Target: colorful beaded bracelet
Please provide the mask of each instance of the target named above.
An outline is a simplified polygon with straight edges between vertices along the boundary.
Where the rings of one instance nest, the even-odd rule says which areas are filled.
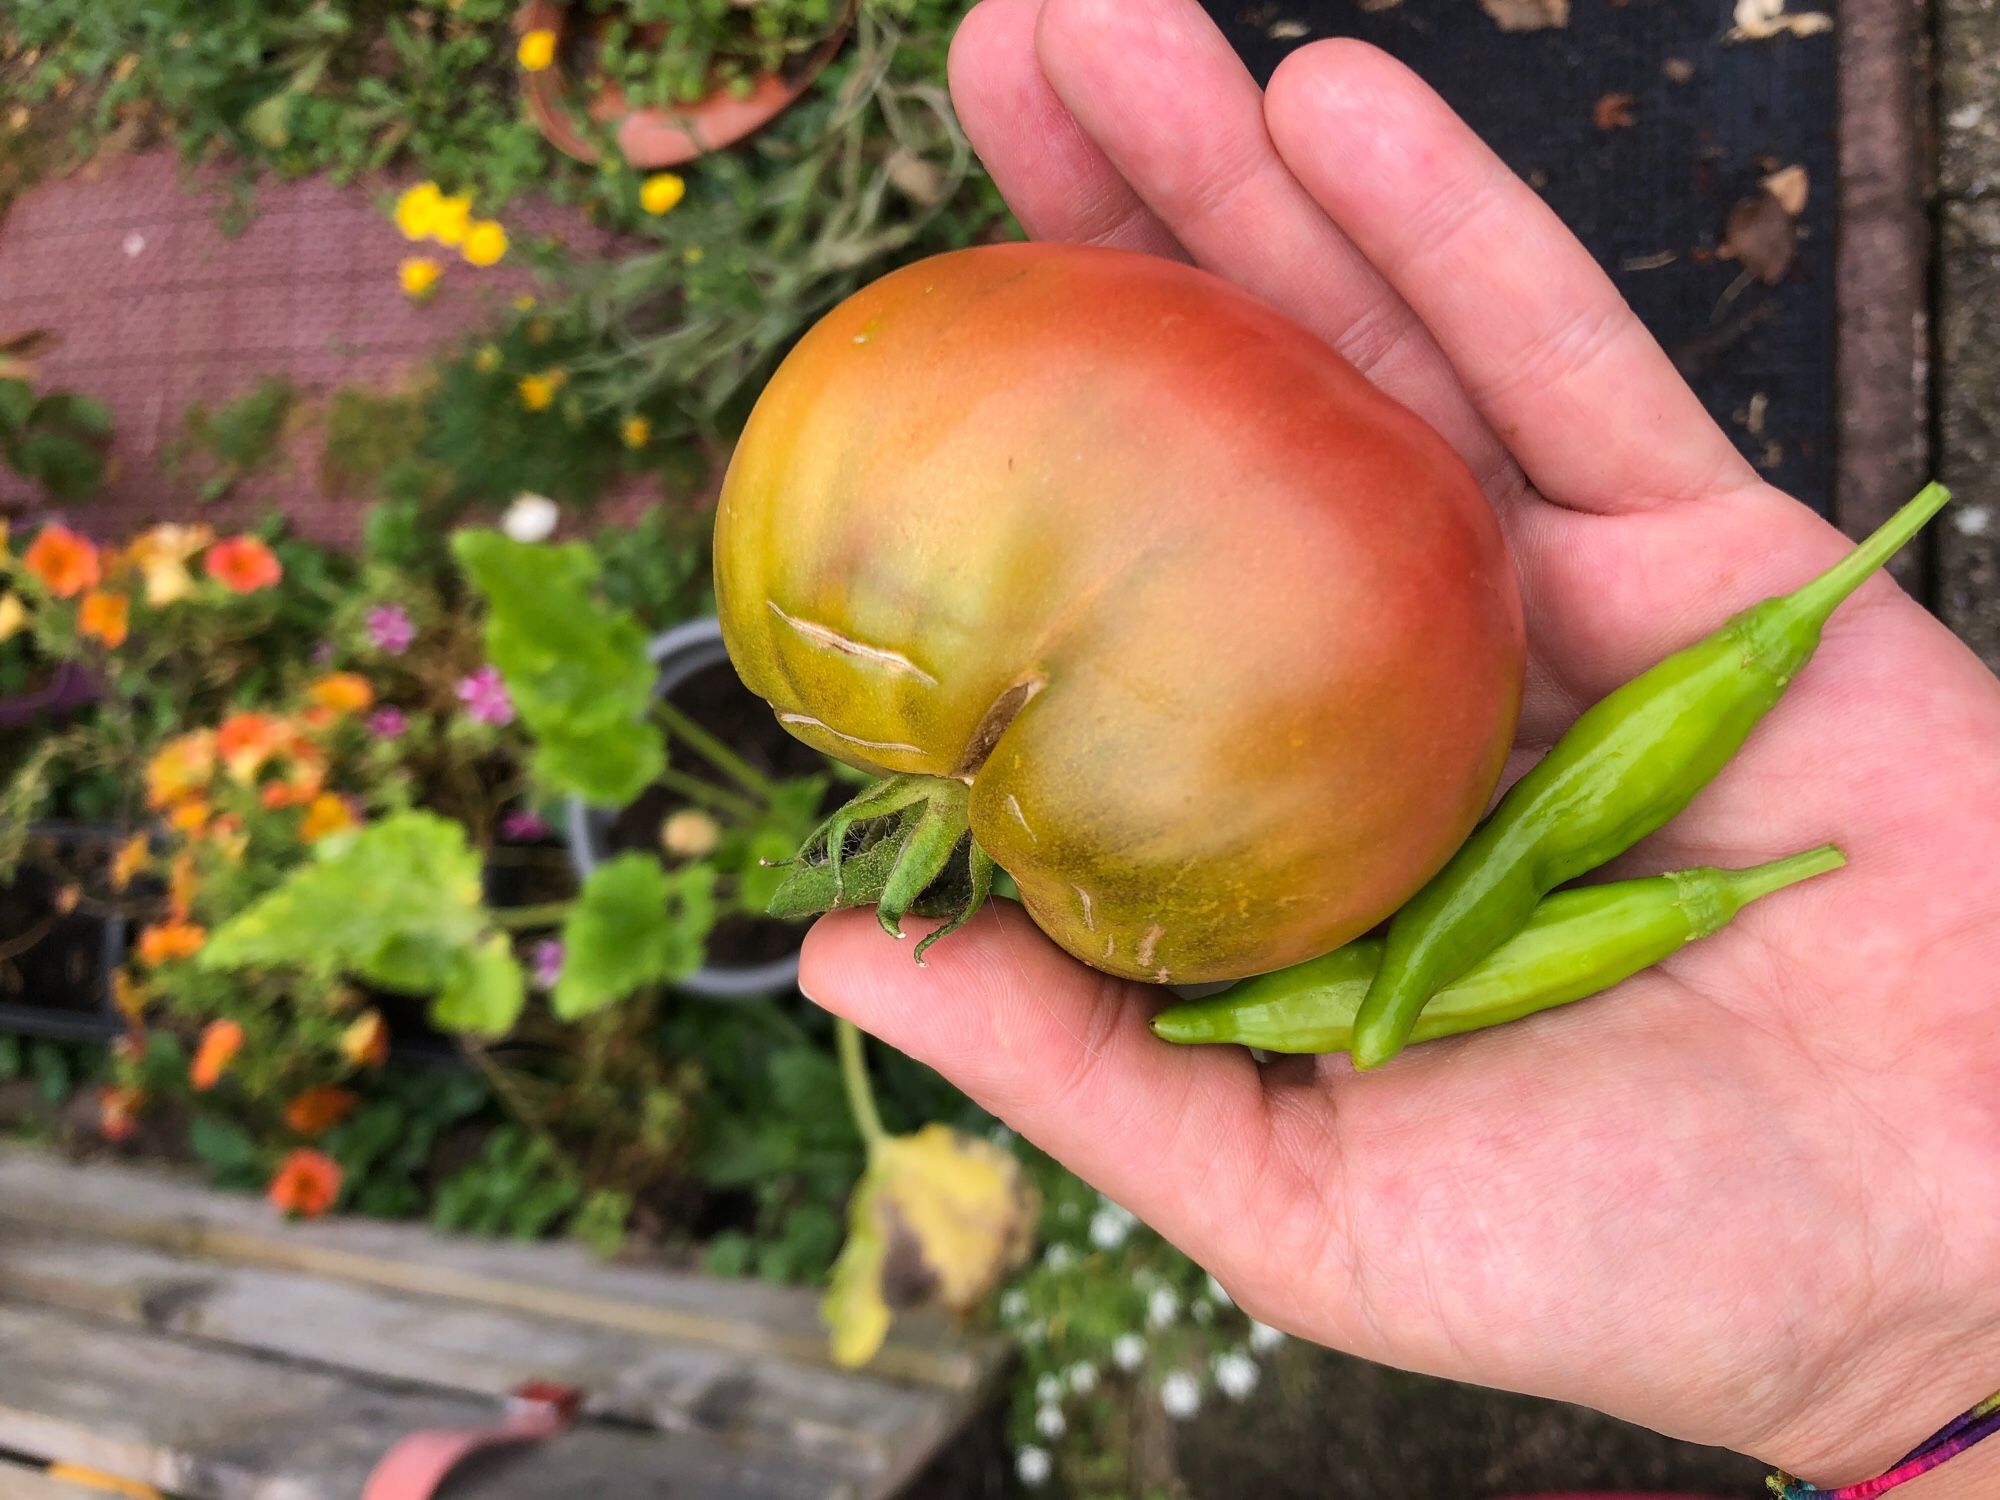
[[[1886,1473],[1877,1478],[1833,1489],[1823,1489],[1781,1473],[1773,1475],[1767,1482],[1776,1500],[1869,1500],[1922,1476],[2000,1430],[2000,1392],[1995,1393],[1936,1433]]]

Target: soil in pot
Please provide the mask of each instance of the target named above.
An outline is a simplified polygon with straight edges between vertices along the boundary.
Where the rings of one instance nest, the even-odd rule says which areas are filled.
[[[672,702],[742,755],[756,769],[779,780],[822,773],[827,765],[822,757],[784,731],[766,704],[745,689],[725,662],[699,672],[672,691]],[[797,949],[805,926],[741,913],[724,915],[710,935],[707,960],[715,967],[742,968],[779,960]],[[607,831],[606,848],[610,855],[635,850],[660,856],[659,832],[665,818],[690,804],[681,796],[656,785],[620,813]],[[718,780],[693,752],[676,745],[671,750],[680,768],[709,780]],[[830,813],[852,788],[830,787],[824,810]]]

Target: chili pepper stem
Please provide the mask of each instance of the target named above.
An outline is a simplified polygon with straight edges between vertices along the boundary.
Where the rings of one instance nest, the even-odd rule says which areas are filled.
[[[1747,868],[1727,872],[1730,898],[1741,907],[1793,884],[1845,867],[1847,861],[1843,852],[1834,844],[1826,844],[1810,850]]]
[[[1794,616],[1822,620],[1879,568],[1900,551],[1951,498],[1948,488],[1932,481],[1831,568],[1786,597]]]

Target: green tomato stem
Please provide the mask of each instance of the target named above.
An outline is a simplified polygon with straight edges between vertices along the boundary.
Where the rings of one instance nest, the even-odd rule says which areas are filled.
[[[851,1115],[862,1140],[871,1153],[886,1137],[874,1096],[867,1068],[863,1035],[851,1021],[836,1017],[835,1023],[839,1060]]]

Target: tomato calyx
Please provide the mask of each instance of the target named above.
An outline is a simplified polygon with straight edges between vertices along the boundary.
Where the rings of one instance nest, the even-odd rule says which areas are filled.
[[[883,931],[901,940],[901,918],[912,912],[949,919],[917,943],[914,957],[921,967],[927,948],[974,916],[991,891],[996,866],[969,832],[967,785],[955,778],[903,774],[888,776],[870,785],[825,820],[807,839],[791,863],[795,866],[772,900],[770,915],[794,920],[833,910],[874,904]]]

